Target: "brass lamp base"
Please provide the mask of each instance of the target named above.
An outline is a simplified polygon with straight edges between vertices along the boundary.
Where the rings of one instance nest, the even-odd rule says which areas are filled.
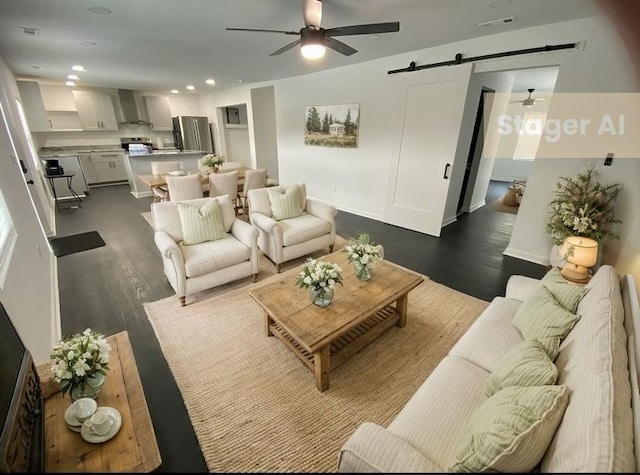
[[[561,274],[566,280],[577,283],[587,283],[590,278],[587,267],[571,264],[569,263],[562,268]]]

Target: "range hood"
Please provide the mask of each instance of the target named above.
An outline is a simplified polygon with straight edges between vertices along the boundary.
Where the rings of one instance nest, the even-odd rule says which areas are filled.
[[[136,103],[133,90],[128,90],[120,89],[118,91],[124,119],[121,123],[125,124],[148,125],[149,121],[145,119],[146,115],[143,111],[141,111]]]

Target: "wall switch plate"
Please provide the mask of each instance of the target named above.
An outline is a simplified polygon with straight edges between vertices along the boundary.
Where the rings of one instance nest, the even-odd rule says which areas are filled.
[[[613,157],[613,153],[608,153],[605,159],[604,164],[606,166],[610,166],[612,163]]]

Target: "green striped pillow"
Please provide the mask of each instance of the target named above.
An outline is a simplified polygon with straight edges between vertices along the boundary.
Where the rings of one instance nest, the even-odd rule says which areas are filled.
[[[586,288],[573,284],[568,283],[562,276],[560,271],[557,267],[554,267],[541,279],[541,283],[548,289],[558,303],[570,312],[575,313],[579,303],[586,291]]]
[[[272,216],[276,221],[295,217],[301,215],[303,211],[301,204],[301,191],[299,186],[296,184],[289,187],[286,191],[267,189],[271,206]]]
[[[538,287],[532,296],[520,305],[513,319],[512,323],[525,339],[536,339],[540,341],[550,359],[554,361],[557,355],[560,344],[579,319],[577,314],[572,313],[559,304],[549,290],[544,285]]]
[[[558,376],[558,369],[550,359],[541,343],[535,339],[528,339],[518,344],[505,354],[491,373],[485,385],[485,396],[490,397],[505,387],[514,386],[535,386],[555,384]]]
[[[183,245],[192,245],[208,241],[212,241],[226,237],[226,235],[223,224],[221,208],[217,200],[212,200],[200,208],[193,205],[182,203],[176,203],[179,213],[182,227],[183,239]]]
[[[451,469],[455,472],[475,472],[486,471],[509,472],[528,472],[533,470],[543,457],[554,436],[569,401],[569,389],[565,386],[546,385],[527,387],[507,387],[486,400],[474,412],[469,420],[465,434],[459,444],[455,462]]]

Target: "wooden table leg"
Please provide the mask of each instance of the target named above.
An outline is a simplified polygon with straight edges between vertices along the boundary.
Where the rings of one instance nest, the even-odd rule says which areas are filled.
[[[265,331],[267,336],[270,337],[274,335],[270,329],[270,325],[274,323],[273,319],[265,312]]]
[[[316,387],[321,393],[329,388],[330,380],[330,346],[329,344],[314,353],[314,367]]]
[[[396,302],[396,310],[399,315],[397,326],[401,328],[405,327],[406,323],[406,319],[408,302],[408,293],[399,298]]]

